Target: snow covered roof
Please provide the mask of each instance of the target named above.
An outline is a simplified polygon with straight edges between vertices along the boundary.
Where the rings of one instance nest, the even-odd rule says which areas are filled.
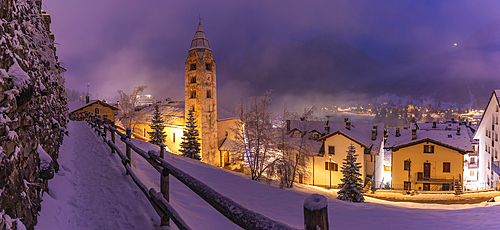
[[[491,97],[490,98],[483,114],[483,116],[482,116],[478,126],[477,127],[476,132],[473,138],[475,139],[479,139],[479,137],[477,131],[479,131],[480,128],[483,120],[484,119],[484,115],[488,113],[488,109],[490,104],[493,100],[492,100],[494,96],[497,100],[497,105],[499,105],[500,107],[500,89],[496,89],[498,90],[494,90]]]
[[[412,129],[417,128],[415,129],[432,130],[455,130],[460,126],[459,123],[455,123],[451,122],[453,123],[436,123],[436,128],[433,128],[433,123],[413,123],[410,125]]]
[[[79,108],[74,110],[74,111],[70,112],[72,113],[75,112],[84,108],[92,105],[97,103],[98,104],[102,105],[103,106],[111,108],[113,110],[120,110],[116,107],[108,104],[108,103],[98,100],[94,100],[92,101],[91,101],[87,104],[86,104]]]
[[[201,22],[200,22],[198,26],[197,30],[193,38],[191,45],[190,50],[197,49],[204,49],[211,50],[208,40],[202,27]]]
[[[165,124],[169,125],[180,126],[185,126],[185,119],[184,115],[185,111],[185,107],[184,101],[168,101],[170,102],[158,103],[159,110],[161,114]],[[155,104],[150,106],[144,106],[138,113],[146,116],[145,120],[149,123],[151,122],[154,114],[155,108]]]
[[[228,120],[232,119],[236,119],[237,117],[236,115],[226,110],[219,107],[217,107],[217,120],[220,121]]]
[[[317,140],[321,141],[338,134],[343,135],[352,140],[358,143],[368,149],[371,148],[371,152],[374,154],[378,153],[383,139],[384,123],[351,123],[350,128],[351,129],[347,129],[345,122],[337,122],[315,121],[307,121],[307,122],[295,120],[291,120],[289,124],[290,126],[290,130],[301,130],[306,129],[310,131],[308,132],[317,131],[323,135]],[[376,139],[372,141],[372,131],[376,125],[377,132]],[[328,124],[329,130],[329,134],[325,135],[325,128]]]
[[[329,134],[322,137],[318,140],[324,140],[331,136],[339,134],[343,135],[352,140],[357,142],[362,145],[367,149],[371,148],[371,153],[375,154],[379,153],[384,134],[384,123],[351,123],[349,130],[345,122],[329,122]],[[375,140],[372,140],[372,131],[376,126],[376,136]]]
[[[223,141],[219,148],[220,151],[237,151],[241,149],[236,141],[226,137]]]
[[[393,151],[397,151],[398,149],[417,144],[424,142],[430,142],[436,144],[459,151],[463,154],[467,152],[473,152],[473,151],[469,135],[467,131],[466,132],[467,128],[464,124],[460,126],[461,130],[460,135],[457,135],[457,130],[430,130],[416,129],[416,139],[412,140],[412,130],[408,129],[400,129],[400,136],[396,136],[396,128],[389,130],[388,137],[385,143],[386,148],[392,148]]]

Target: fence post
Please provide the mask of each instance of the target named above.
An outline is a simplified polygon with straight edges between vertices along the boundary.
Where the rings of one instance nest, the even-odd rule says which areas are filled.
[[[161,173],[160,190],[163,196],[168,203],[169,201],[169,170],[168,168],[164,168]],[[161,223],[162,226],[169,226],[169,218],[167,215],[162,218]]]
[[[131,162],[131,148],[129,144],[126,144],[126,157],[127,157],[129,161],[129,166]],[[132,129],[128,128],[126,130],[127,139],[130,141],[131,141],[131,130]]]
[[[107,118],[104,118],[103,123],[103,134],[104,140],[102,141],[106,142],[107,136],[107,130],[106,126],[107,122]]]
[[[110,126],[113,128],[110,128],[110,132],[112,143],[115,144],[115,134],[114,130],[115,126],[114,121],[111,121]],[[115,151],[113,147],[112,149],[112,153],[115,153]]]
[[[317,230],[315,229],[327,230],[329,229],[328,218],[327,199],[325,196],[317,194],[313,194],[309,196],[304,200],[303,208],[304,210],[304,226],[306,230]]]
[[[166,146],[162,143],[160,143],[160,158],[163,159],[164,159],[164,150],[165,152],[164,148]]]

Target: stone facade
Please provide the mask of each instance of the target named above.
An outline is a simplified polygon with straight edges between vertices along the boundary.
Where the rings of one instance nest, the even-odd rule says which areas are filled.
[[[217,143],[217,103],[216,80],[216,68],[215,61],[212,55],[212,50],[211,50],[200,23],[192,43],[185,65],[185,114],[189,114],[189,110],[194,110],[198,129],[200,134],[201,153],[202,161],[209,164],[215,165],[219,165],[220,159]]]
[[[40,207],[42,191],[47,188],[47,182],[58,168],[57,160],[67,123],[67,107],[64,80],[61,76],[60,66],[56,59],[54,43],[54,38],[46,24],[50,24],[50,15],[41,12],[41,1],[13,0],[0,0],[0,18],[2,22],[0,26],[0,92],[0,147],[0,229],[5,229],[7,224],[12,224],[14,228],[22,222],[29,229],[33,229],[37,222],[36,217]],[[46,152],[52,158],[52,162],[48,168],[40,168],[39,151]],[[13,219],[14,223],[6,222]]]

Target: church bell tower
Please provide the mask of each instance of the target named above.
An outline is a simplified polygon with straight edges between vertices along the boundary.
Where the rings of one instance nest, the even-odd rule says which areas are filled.
[[[201,152],[202,161],[209,164],[217,165],[219,158],[217,148],[217,103],[216,80],[216,65],[206,36],[200,21],[189,50],[188,56],[185,63],[185,118],[187,119],[190,110],[193,110],[196,121],[197,128],[200,134]]]

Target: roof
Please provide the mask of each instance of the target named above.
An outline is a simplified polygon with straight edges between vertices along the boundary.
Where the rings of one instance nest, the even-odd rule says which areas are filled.
[[[202,27],[201,22],[200,22],[198,26],[197,30],[193,38],[191,45],[190,50],[199,49],[204,49],[211,50],[208,40]]]
[[[220,151],[237,151],[241,149],[239,146],[238,142],[236,142],[236,141],[226,137],[223,141],[219,148]]]
[[[185,126],[185,101],[169,101],[167,102],[158,102],[159,110],[166,125],[177,126]],[[151,124],[155,109],[155,105],[146,105],[139,107],[142,109],[136,113],[136,117],[138,115],[146,115],[144,121]],[[228,120],[237,118],[237,116],[228,111],[218,107],[217,110],[217,115],[218,121]]]
[[[324,140],[334,135],[343,135],[368,149],[372,148],[371,149],[371,154],[376,154],[380,152],[380,148],[383,140],[385,123],[351,123],[350,129],[347,129],[345,122],[329,122],[329,134],[322,137],[318,140]],[[376,140],[372,140],[372,131],[376,125]]]
[[[185,125],[185,106],[184,101],[168,101],[170,102],[157,103],[161,115],[166,125],[183,126]],[[150,106],[143,106],[141,110],[137,112],[138,115],[145,114],[146,116],[146,122],[151,123],[153,117],[155,109],[155,104]]]
[[[496,89],[498,90],[494,90],[489,100],[487,105],[486,106],[485,110],[477,127],[475,134],[473,138],[475,139],[479,139],[477,133],[479,130],[481,126],[483,120],[485,116],[486,113],[487,115],[487,109],[488,109],[491,102],[492,102],[492,98],[495,97],[497,100],[497,105],[499,105],[500,107],[500,89]]]
[[[119,110],[118,108],[108,104],[105,102],[99,100],[96,100],[92,101],[75,110],[70,113],[72,113],[85,108],[94,104],[99,104],[105,107],[111,108],[113,110]]]
[[[236,115],[226,110],[219,107],[217,107],[217,119],[218,121],[222,121],[227,120],[239,118]]]
[[[418,144],[425,142],[429,142],[443,146],[452,149],[456,150],[464,154],[467,152],[473,152],[471,141],[465,125],[461,125],[460,128],[461,131],[459,136],[456,130],[430,130],[418,129],[416,130],[417,138],[414,140],[412,140],[412,130],[408,129],[400,129],[400,136],[396,136],[396,128],[389,130],[388,137],[385,143],[385,148],[391,148],[394,152],[402,148]]]
[[[291,120],[289,124],[290,124],[290,130],[308,130],[308,132],[316,131],[324,135],[317,140],[320,141],[325,140],[334,135],[343,135],[368,149],[371,149],[371,153],[374,154],[380,152],[380,148],[383,140],[384,123],[351,123],[350,129],[346,128],[346,122],[337,122],[315,121],[307,121]],[[375,140],[371,140],[372,136],[372,130],[374,126],[377,126],[377,135]],[[329,134],[325,135],[325,128],[328,124],[329,130]],[[320,149],[320,154],[322,153]]]

